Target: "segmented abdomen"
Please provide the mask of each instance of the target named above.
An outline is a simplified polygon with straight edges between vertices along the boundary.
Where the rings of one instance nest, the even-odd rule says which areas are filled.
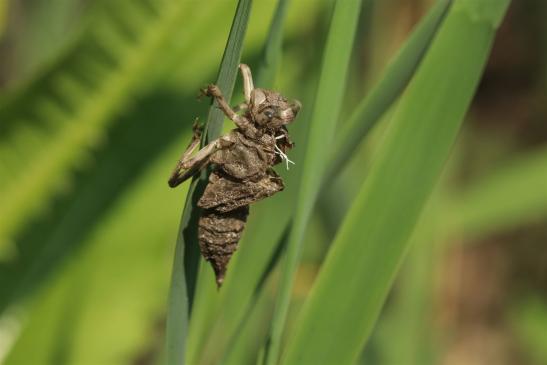
[[[240,239],[244,229],[249,210],[249,206],[243,206],[227,212],[220,212],[214,209],[207,209],[203,211],[199,221],[198,235],[201,253],[206,260],[210,262],[214,270],[216,277],[217,285],[220,286],[224,279],[227,265],[232,255],[236,250]]]

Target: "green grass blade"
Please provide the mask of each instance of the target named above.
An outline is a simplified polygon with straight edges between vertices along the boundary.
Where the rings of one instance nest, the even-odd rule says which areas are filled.
[[[368,178],[363,185],[338,233],[306,303],[301,312],[282,362],[286,365],[297,364],[301,365],[322,363],[351,364],[357,357],[370,334],[408,245],[409,238],[441,171],[478,83],[498,25],[508,5],[509,1],[460,1],[456,0],[413,79],[404,94],[375,158]]]
[[[455,234],[473,237],[482,236],[504,229],[508,229],[531,220],[547,216],[547,168],[547,148],[540,148],[517,157],[506,165],[472,182],[469,186],[447,198],[444,203],[445,228],[449,234]]]
[[[283,29],[290,0],[279,0],[270,27],[267,40],[263,49],[262,59],[259,68],[257,79],[257,84],[264,88],[268,88],[273,87],[275,79],[280,63],[282,52]]]
[[[266,364],[271,365],[277,363],[279,355],[281,338],[289,306],[294,277],[300,256],[301,244],[305,231],[315,200],[320,188],[320,182],[330,153],[324,146],[329,144],[335,131],[336,124],[340,111],[345,88],[348,66],[361,7],[361,0],[339,0],[335,5],[323,59],[323,64],[313,113],[309,131],[309,137],[302,170],[302,178],[300,184],[294,223],[289,237],[278,297],[274,314],[269,342],[266,354]]]
[[[434,291],[438,268],[438,264],[442,262],[440,246],[435,244],[442,240],[438,233],[435,218],[439,217],[432,208],[436,205],[429,203],[412,236],[410,244],[411,248],[398,275],[397,282],[390,305],[384,312],[374,332],[377,336],[376,342],[371,338],[371,344],[375,344],[378,348],[380,363],[387,364],[422,365],[438,363],[434,359],[436,354],[435,350],[438,344],[436,342],[433,319],[431,314],[434,309]],[[436,199],[432,197],[431,201],[436,203]],[[394,347],[398,351],[393,351]]]
[[[208,176],[206,171],[192,181],[183,212],[176,244],[168,306],[166,343],[167,347],[167,363],[171,365],[184,363],[185,359],[187,330],[195,288],[200,257],[198,248],[199,244],[197,240],[197,221],[199,217],[199,210],[196,205]],[[217,78],[217,84],[228,102],[230,101],[238,70],[243,42],[247,27],[252,0],[240,0],[238,4]],[[210,108],[202,145],[213,139],[217,138],[221,133],[224,116],[214,102]]]
[[[220,333],[225,333],[224,337],[227,348],[224,355],[225,359],[235,358],[238,359],[243,355],[234,353],[238,351],[238,344],[242,343],[241,335],[247,327],[257,325],[251,316],[251,313],[261,306],[259,300],[265,296],[265,286],[270,275],[276,266],[285,249],[290,229],[290,224],[284,233],[280,243],[276,248],[275,252],[271,255],[270,260],[261,274],[250,299],[243,302],[242,304],[244,307],[240,312],[246,316],[238,315],[234,321],[227,321],[224,317],[224,323],[232,325],[227,330],[233,329],[233,331]],[[256,343],[256,333],[253,333],[254,341],[248,341]],[[222,341],[218,341],[214,344],[222,343]],[[257,362],[258,365],[263,362]],[[233,363],[237,363],[236,359]]]
[[[262,364],[264,360],[264,347],[259,346],[263,343],[258,340],[264,338],[267,334],[268,326],[273,308],[273,303],[270,290],[266,290],[260,294],[238,329],[237,336],[233,337],[228,350],[223,357],[222,360],[215,363],[221,365]]]
[[[421,61],[448,10],[452,0],[439,0],[422,20],[385,70],[384,75],[367,96],[363,99],[352,113],[348,121],[337,135],[335,141],[334,155],[330,160],[329,167],[326,174],[327,178],[335,176],[351,157],[359,144],[385,112],[395,101],[404,90]]]

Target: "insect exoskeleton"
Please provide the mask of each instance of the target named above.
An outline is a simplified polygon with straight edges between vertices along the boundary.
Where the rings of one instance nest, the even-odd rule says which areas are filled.
[[[209,165],[213,166],[207,185],[197,204],[202,210],[198,230],[198,238],[202,255],[212,265],[218,286],[222,286],[228,264],[240,241],[249,211],[250,204],[273,195],[284,188],[283,180],[273,169],[274,165],[285,161],[287,169],[292,162],[287,155],[288,150],[294,147],[286,126],[295,119],[301,107],[300,102],[288,99],[274,91],[254,87],[251,71],[247,65],[241,64],[240,69],[242,75],[245,102],[232,109],[223,96],[219,87],[213,84],[202,90],[203,94],[211,97],[224,114],[236,124],[235,129],[204,146],[197,152],[193,154],[199,143],[203,131],[195,122],[193,138],[177,164],[169,180],[169,186],[175,187],[196,174]]]

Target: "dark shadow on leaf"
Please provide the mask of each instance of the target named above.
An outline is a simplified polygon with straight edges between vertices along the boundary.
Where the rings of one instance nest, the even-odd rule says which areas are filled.
[[[196,116],[208,106],[204,103],[197,103],[194,95],[182,95],[168,91],[158,91],[153,94],[140,98],[130,112],[113,123],[111,129],[106,132],[106,140],[101,147],[93,153],[95,164],[91,167],[75,174],[72,180],[73,190],[56,198],[47,214],[26,226],[16,239],[17,255],[12,261],[0,263],[0,312],[14,302],[30,294],[43,284],[60,265],[70,256],[81,250],[87,237],[116,202],[131,186],[154,160],[173,143],[180,142],[182,150],[186,144],[180,139],[181,133],[185,130],[191,131],[191,125]],[[167,179],[170,171],[166,171],[164,176],[157,177],[166,181],[165,186],[168,190]]]

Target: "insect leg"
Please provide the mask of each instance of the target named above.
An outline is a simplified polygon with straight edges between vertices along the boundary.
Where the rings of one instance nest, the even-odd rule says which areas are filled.
[[[244,94],[246,102],[250,103],[251,92],[254,88],[254,86],[251,71],[249,67],[245,64],[240,64],[239,67],[242,75],[243,81]]]
[[[233,143],[226,137],[222,137],[215,140],[200,150],[192,157],[190,156],[191,152],[190,148],[186,151],[178,162],[168,182],[169,186],[173,188],[177,186],[198,172],[209,163],[210,157],[212,154],[220,149],[230,146]],[[196,143],[192,141],[189,147],[195,148]]]
[[[245,130],[249,129],[254,128],[250,122],[244,117],[239,115],[229,106],[217,85],[211,84],[204,90],[202,90],[205,95],[209,96],[214,97],[217,102],[219,107],[229,119],[233,121],[240,129]]]
[[[187,159],[192,153],[199,144],[203,130],[199,123],[198,119],[196,118],[193,125],[193,135],[191,140],[188,146],[179,160],[180,161]]]

